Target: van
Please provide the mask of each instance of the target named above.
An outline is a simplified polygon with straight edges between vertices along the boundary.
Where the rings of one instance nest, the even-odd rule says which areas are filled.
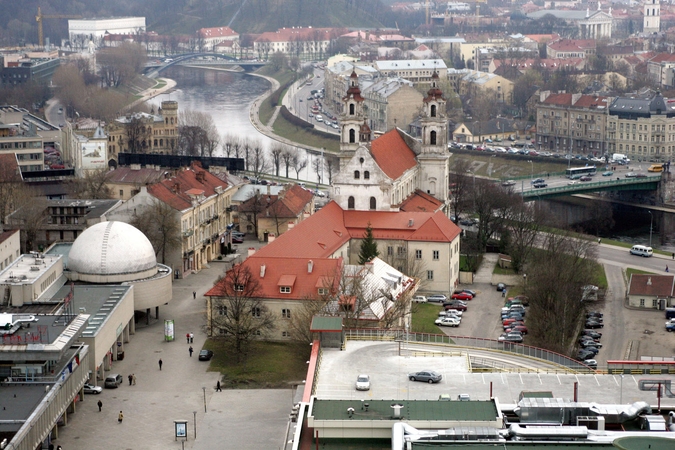
[[[665,310],[666,319],[675,319],[675,308],[671,307],[667,307]]]
[[[315,120],[318,122],[323,122],[323,117],[320,115],[316,115]]]
[[[661,164],[653,164],[648,168],[648,172],[663,172],[663,165]]]
[[[468,394],[459,394],[457,397],[457,401],[470,401],[470,395]]]
[[[122,385],[123,380],[122,376],[119,374],[110,374],[105,378],[104,385],[107,388],[117,388],[121,383]]]
[[[646,257],[650,257],[653,255],[653,251],[651,247],[640,245],[635,245],[630,249],[630,254],[635,255]]]

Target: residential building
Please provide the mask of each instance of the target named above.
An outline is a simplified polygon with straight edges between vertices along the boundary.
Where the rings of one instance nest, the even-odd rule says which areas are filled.
[[[231,198],[236,188],[201,167],[198,162],[193,162],[189,168],[184,168],[156,183],[146,186],[141,186],[139,192],[107,215],[109,220],[120,220],[128,223],[141,212],[160,203],[167,205],[171,208],[170,217],[180,225],[181,235],[181,245],[166,249],[163,263],[171,267],[179,278],[201,270],[203,266],[225,252],[225,235],[228,225],[231,221]]]
[[[589,55],[594,55],[596,52],[596,41],[593,39],[581,39],[577,40],[567,39],[560,39],[560,40],[549,42],[546,46],[546,57],[553,59],[580,58],[587,59]]]
[[[432,76],[435,72],[440,79],[446,79],[447,75],[447,67],[445,63],[442,59],[426,59],[424,60],[391,60],[375,61],[374,66],[380,74],[385,76],[403,78],[417,84],[421,83],[428,84],[432,84]]]
[[[671,275],[641,274],[631,274],[627,292],[628,304],[632,307],[659,310],[666,306],[670,307],[675,305],[675,277]],[[659,304],[663,301],[663,305]]]
[[[197,31],[198,35],[203,42],[203,45],[207,50],[215,52],[219,45],[226,42],[232,43],[239,40],[239,34],[226,25],[222,27],[202,28]]]
[[[108,160],[107,156],[108,144],[108,138],[102,126],[98,126],[91,137],[83,135],[74,134],[74,141],[75,145],[74,153],[75,159],[74,163],[77,173],[81,176],[88,171],[105,170],[108,166]]]
[[[472,143],[476,144],[488,141],[498,142],[505,141],[517,134],[517,130],[514,128],[513,121],[505,118],[500,118],[496,119],[491,119],[487,121],[463,122],[456,125],[452,135],[454,141],[464,143]]]
[[[106,215],[122,203],[118,200],[66,199],[50,199],[37,204],[23,206],[7,216],[7,224],[21,230],[21,248],[26,251],[27,239],[31,240],[32,250],[43,250],[55,242],[66,241],[72,242],[85,230],[95,224],[106,221]],[[30,239],[27,233],[31,234]]]
[[[106,186],[112,191],[114,197],[125,201],[129,199],[140,192],[142,186],[150,185],[155,183],[166,177],[171,175],[172,171],[164,170],[158,167],[142,167],[138,164],[133,164],[127,167],[119,167],[106,173],[105,182]]]
[[[652,98],[633,98],[619,97],[614,100],[609,107],[609,115],[607,119],[607,131],[608,151],[626,154],[631,160],[638,161],[665,162],[672,160],[675,149],[675,110],[672,100],[664,98],[658,91]]]
[[[314,210],[314,197],[312,192],[296,184],[287,185],[276,195],[257,192],[238,206],[239,230],[242,232],[256,234],[258,241],[268,241],[270,237],[277,237],[291,229],[300,222],[310,216]]]
[[[20,255],[20,231],[17,229],[0,232],[0,271],[4,270],[7,267]]]
[[[456,88],[456,92],[461,96],[475,95],[478,93],[491,93],[495,95],[495,102],[511,104],[513,101],[513,82],[501,76],[491,73],[482,72],[477,70],[465,69],[448,69],[448,78],[452,85]]]
[[[421,104],[424,95],[413,87],[413,83],[407,80],[399,78],[383,78],[361,91],[364,98],[364,114],[368,119],[368,123],[372,131],[385,132],[396,127],[406,128],[415,118],[416,111],[408,106],[415,104]]]
[[[334,64],[328,65],[324,71],[324,103],[328,105],[331,110],[339,114],[342,110],[343,104],[342,99],[349,86],[350,73],[355,72],[359,77],[360,88],[365,89],[375,82],[375,80],[378,76],[377,70],[373,67],[362,64],[357,64],[351,61],[345,60],[340,60]]]
[[[420,120],[422,136],[420,143],[397,127],[371,141],[371,132],[364,115],[364,98],[361,93],[356,72],[352,72],[349,89],[343,100],[343,113],[340,119],[340,172],[333,179],[331,196],[342,208],[371,211],[397,211],[401,203],[417,189],[427,193],[446,203],[448,199],[449,176],[447,144],[447,119],[445,115],[445,99],[438,86],[438,74],[433,74],[431,86],[422,102],[422,116]]]
[[[122,152],[143,153],[173,154],[178,144],[178,101],[163,101],[156,114],[140,113],[129,114],[118,118],[108,124],[105,131],[108,137],[108,166],[117,167],[117,155]],[[135,144],[135,149],[130,148],[130,140]]]
[[[650,80],[655,83],[660,87],[664,89],[672,89],[675,85],[675,55],[668,53],[660,53],[647,60],[647,69]]]
[[[23,54],[6,54],[0,56],[0,86],[7,85],[15,85],[29,82],[33,82],[41,84],[49,84],[54,73],[61,63],[57,55],[50,57],[30,57]]]
[[[606,136],[607,120],[607,113],[610,101],[609,97],[566,93],[555,94],[544,90],[540,95],[537,107],[537,133],[536,142],[540,149],[562,153],[577,153],[602,155],[608,151]]]
[[[277,52],[283,53],[290,57],[296,56],[303,60],[322,60],[326,55],[328,49],[332,42],[341,34],[339,29],[329,28],[311,28],[294,27],[280,29],[275,32],[265,32],[260,34],[255,40],[253,44],[255,54],[261,59],[267,60],[272,55]]]
[[[80,19],[68,20],[68,24],[69,40],[72,47],[80,49],[88,48],[92,44],[94,49],[100,47],[103,39],[106,35],[125,34],[139,34],[146,31],[146,24],[145,17],[109,17],[111,18],[87,19]]]

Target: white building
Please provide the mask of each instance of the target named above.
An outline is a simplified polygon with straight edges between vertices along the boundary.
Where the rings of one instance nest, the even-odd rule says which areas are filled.
[[[109,34],[138,34],[146,31],[146,26],[145,17],[117,17],[119,18],[85,19],[68,20],[69,36],[72,48],[85,48],[89,42],[93,43],[95,47],[99,47],[104,37]]]
[[[651,34],[654,33],[658,33],[660,30],[660,2],[657,0],[646,0],[644,7],[643,28],[643,32]]]

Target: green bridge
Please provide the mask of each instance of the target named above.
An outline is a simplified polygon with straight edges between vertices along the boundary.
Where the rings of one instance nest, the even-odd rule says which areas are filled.
[[[605,181],[580,182],[573,184],[568,184],[561,186],[542,188],[532,188],[522,191],[521,194],[526,201],[536,200],[561,196],[567,196],[575,194],[583,194],[601,191],[616,191],[657,190],[661,179],[661,174],[651,176],[638,178],[616,178]]]

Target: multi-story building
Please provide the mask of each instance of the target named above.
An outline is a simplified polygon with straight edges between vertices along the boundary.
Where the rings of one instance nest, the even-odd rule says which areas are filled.
[[[181,244],[165,250],[164,263],[174,269],[179,277],[201,270],[203,266],[224,252],[225,243],[224,236],[231,219],[231,198],[236,188],[202,168],[198,162],[193,162],[191,167],[180,170],[172,176],[150,185],[140,187],[140,192],[122,204],[108,215],[108,219],[129,222],[144,209],[163,203],[171,208],[170,218],[180,224]]]
[[[415,89],[412,82],[401,78],[384,78],[361,90],[364,98],[364,114],[367,118],[371,130],[385,132],[395,127],[406,128],[414,120],[417,111],[408,106],[421,103],[424,96],[421,92]]]
[[[141,187],[156,183],[172,172],[153,167],[142,167],[138,164],[133,164],[127,167],[119,167],[106,173],[105,182],[106,186],[111,190],[113,197],[126,201],[141,191]]]
[[[109,18],[68,20],[69,40],[72,47],[81,49],[86,48],[90,43],[96,48],[100,46],[103,39],[106,35],[113,34],[138,34],[146,31],[146,26],[145,17],[111,17]]]
[[[610,100],[606,97],[567,93],[553,94],[549,91],[545,91],[540,94],[540,102],[537,106],[537,143],[540,149],[562,153],[577,153],[601,155],[608,151],[606,140],[607,112]]]
[[[285,54],[290,57],[297,57],[304,60],[320,60],[325,58],[328,49],[332,42],[341,34],[340,30],[331,28],[284,28],[280,29],[275,32],[264,32],[257,37],[254,42],[254,52],[260,59],[267,59],[276,52],[280,52]]]
[[[202,28],[197,32],[199,37],[203,40],[204,47],[208,50],[215,52],[219,44],[226,42],[233,42],[239,40],[239,33],[236,32],[229,27],[223,26],[224,27]]]
[[[596,52],[596,41],[593,39],[578,40],[566,39],[561,39],[559,40],[548,43],[546,47],[546,57],[554,59],[577,58],[582,58],[587,59],[589,55],[594,55]]]
[[[110,166],[117,166],[117,155],[122,152],[139,153],[152,153],[173,154],[178,144],[178,101],[163,101],[156,114],[136,113],[120,117],[108,124],[106,128],[108,139],[108,157]],[[133,143],[135,149],[131,148]]]
[[[446,79],[448,69],[445,63],[442,59],[427,59],[425,60],[384,60],[375,62],[374,66],[381,75],[391,77],[396,77],[405,79],[417,84],[421,83],[428,84],[432,84],[432,76],[435,72],[440,79]]]
[[[674,103],[657,92],[652,98],[632,98],[620,97],[615,99],[609,107],[609,114],[607,120],[607,140],[609,144],[609,151],[626,154],[631,160],[638,161],[665,162],[672,160],[675,150],[675,114]]]
[[[0,57],[0,86],[21,84],[30,81],[43,84],[47,84],[51,79],[55,71],[60,65],[60,59],[57,57],[32,58],[27,56],[13,57],[16,55],[5,55]]]
[[[660,53],[647,60],[647,69],[650,80],[662,88],[668,89],[675,87],[675,55],[668,53]]]
[[[509,104],[513,102],[513,82],[501,76],[491,73],[482,72],[477,70],[465,69],[448,69],[448,79],[458,94],[462,96],[493,92],[498,103],[505,103]]]
[[[376,81],[374,81],[378,76],[378,71],[373,67],[362,64],[357,64],[351,61],[341,60],[333,64],[327,66],[324,72],[324,102],[329,108],[337,113],[341,113],[343,104],[342,99],[349,86],[349,79],[352,72],[355,72],[359,77],[359,81],[361,88],[365,89]]]

